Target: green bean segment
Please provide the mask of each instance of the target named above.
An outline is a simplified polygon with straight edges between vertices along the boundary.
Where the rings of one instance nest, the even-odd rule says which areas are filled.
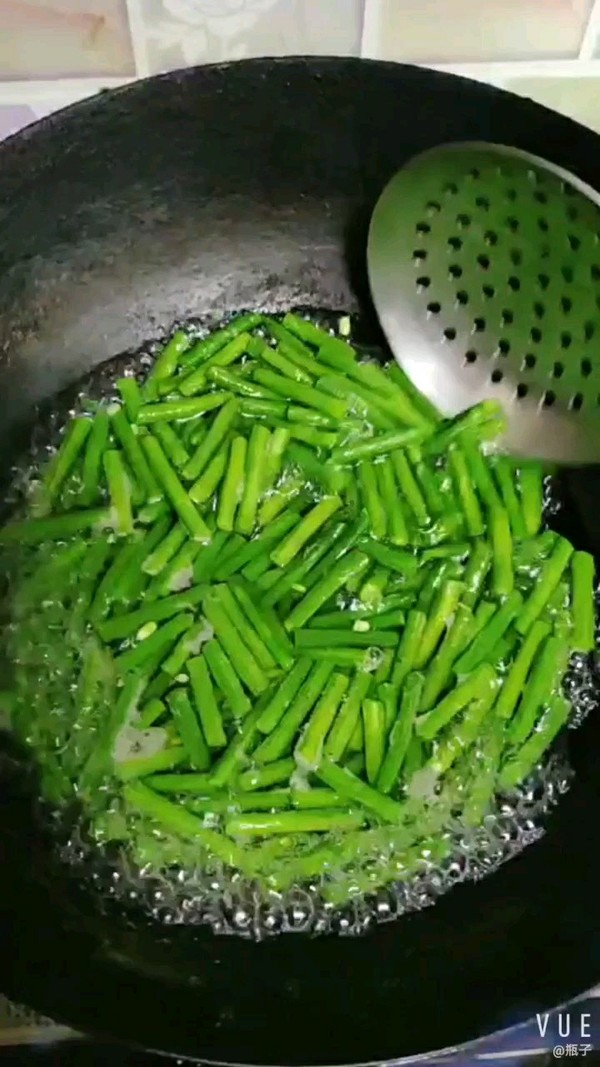
[[[524,781],[536,783],[550,747],[570,716],[571,678],[596,650],[594,557],[551,529],[548,476],[542,465],[501,454],[504,415],[496,401],[485,401],[447,420],[434,410],[395,363],[381,364],[350,339],[355,317],[332,318],[242,311],[211,332],[185,323],[163,341],[144,381],[140,368],[115,382],[117,404],[82,397],[48,456],[17,489],[18,509],[0,530],[5,594],[3,713],[35,758],[43,797],[54,806],[82,811],[99,843],[117,847],[132,870],[139,864],[164,877],[192,866],[208,885],[230,875],[259,906],[303,882],[332,909],[414,875],[449,856],[464,829],[476,833]]]

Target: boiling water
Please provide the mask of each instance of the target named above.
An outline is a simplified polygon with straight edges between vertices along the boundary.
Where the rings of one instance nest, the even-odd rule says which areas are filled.
[[[158,870],[152,863],[136,864],[126,846],[100,846],[88,836],[84,815],[76,824],[61,811],[51,816],[61,857],[101,900],[108,898],[119,901],[125,909],[145,912],[163,924],[207,924],[217,933],[260,939],[280,933],[301,932],[353,935],[364,933],[374,925],[432,905],[440,896],[462,881],[475,881],[491,873],[543,834],[545,819],[568,788],[572,776],[564,734],[526,782],[510,794],[496,796],[481,826],[468,828],[457,819],[451,802],[443,804],[431,796],[432,805],[440,804],[435,839],[439,852],[425,847],[411,851],[410,862],[399,860],[396,875],[390,878],[390,847],[368,856],[356,871],[339,871],[339,880],[329,872],[327,882],[320,877],[282,892],[271,891],[217,865],[207,872],[189,863]],[[112,361],[95,372],[77,395],[64,396],[35,430],[32,452],[24,465],[15,471],[8,502],[11,509],[21,501],[56,440],[61,426],[84,398],[110,397],[115,379],[128,373],[143,378],[158,346],[151,345],[141,351]],[[574,655],[564,686],[574,709],[568,727],[577,728],[597,703],[591,664],[587,657]],[[550,520],[560,506],[547,482],[546,515]],[[339,321],[315,315],[315,321],[336,331]],[[193,323],[199,337],[214,327],[213,323]]]

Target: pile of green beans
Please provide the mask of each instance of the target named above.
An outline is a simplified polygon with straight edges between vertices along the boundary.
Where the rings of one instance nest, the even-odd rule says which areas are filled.
[[[594,645],[594,564],[591,556],[543,526],[544,472],[539,464],[520,465],[488,446],[504,429],[500,407],[488,400],[452,420],[442,419],[396,367],[365,361],[349,342],[291,312],[280,318],[245,312],[206,337],[180,329],[169,339],[143,383],[130,376],[116,383],[120,401],[83,409],[65,428],[60,445],[34,484],[24,513],[0,529],[9,592],[6,652],[13,678],[5,699],[14,729],[36,753],[46,796],[57,804],[79,797],[99,838],[124,839],[139,862],[170,863],[193,850],[206,866],[223,862],[274,888],[352,869],[355,887],[374,888],[373,875],[361,882],[358,871],[375,849],[388,858],[377,870],[376,884],[408,874],[423,855],[442,857],[450,846],[442,831],[450,810],[472,826],[480,823],[497,793],[515,789],[539,763],[571,712],[561,686],[572,652],[589,653]],[[326,880],[330,899],[339,901],[350,883]]]

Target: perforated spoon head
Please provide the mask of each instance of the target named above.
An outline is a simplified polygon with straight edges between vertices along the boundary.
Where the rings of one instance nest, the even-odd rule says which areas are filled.
[[[375,306],[393,354],[416,386],[448,417],[486,399],[498,399],[506,410],[507,428],[502,445],[516,455],[563,463],[592,463],[600,460],[600,196],[576,177],[541,159],[504,146],[468,143],[445,145],[417,156],[387,184],[373,212],[368,241],[368,272]]]

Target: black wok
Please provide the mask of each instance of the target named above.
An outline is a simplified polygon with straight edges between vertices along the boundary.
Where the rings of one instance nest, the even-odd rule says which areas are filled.
[[[37,405],[107,358],[164,334],[175,319],[257,306],[277,309],[295,305],[360,311],[370,319],[364,257],[368,215],[384,183],[408,156],[441,142],[458,139],[506,142],[550,159],[600,189],[600,142],[594,134],[526,100],[457,78],[385,63],[303,58],[253,61],[175,73],[102,95],[32,126],[0,147],[0,452],[6,470]],[[600,901],[596,879],[596,834],[600,824],[599,721],[592,716],[570,742],[577,781],[551,818],[546,837],[486,880],[454,889],[433,908],[381,927],[362,939],[279,937],[260,944],[215,936],[207,928],[168,928],[101,911],[56,859],[35,822],[29,795],[4,761],[0,801],[0,985],[9,996],[82,1029],[205,1060],[266,1064],[334,1064],[389,1060],[461,1043],[532,1016],[587,990],[600,980]],[[600,550],[600,512],[594,479],[581,474],[567,478],[566,521],[577,546]]]

